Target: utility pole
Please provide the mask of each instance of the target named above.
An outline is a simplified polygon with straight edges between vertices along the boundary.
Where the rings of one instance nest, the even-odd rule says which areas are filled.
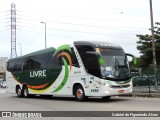
[[[154,74],[155,88],[156,90],[157,88],[157,81],[156,77],[157,73],[157,67],[156,63],[157,65],[156,60],[156,51],[155,42],[154,29],[153,15],[152,4],[152,0],[149,0],[150,4],[150,15],[151,23],[151,27],[152,41],[152,48],[153,56],[153,60]]]
[[[16,46],[16,6],[13,2],[11,5],[11,53],[10,58],[14,58],[17,57]]]

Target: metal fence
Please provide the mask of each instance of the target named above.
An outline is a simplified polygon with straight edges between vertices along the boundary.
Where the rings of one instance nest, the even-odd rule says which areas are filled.
[[[160,96],[160,69],[158,69],[156,77],[157,81],[154,81],[154,79],[153,70],[151,69],[146,69],[145,71],[144,69],[142,76],[136,76],[132,77],[133,83],[133,94],[138,94],[151,95],[155,94]],[[155,82],[157,83],[157,87],[155,86]]]

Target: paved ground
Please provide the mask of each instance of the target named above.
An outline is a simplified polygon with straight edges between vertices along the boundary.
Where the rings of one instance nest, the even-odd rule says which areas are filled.
[[[0,93],[6,93],[6,89],[0,88]]]
[[[5,93],[5,89],[0,89],[0,111],[160,111],[160,98],[156,98],[136,97],[113,97],[108,101],[106,102],[99,98],[90,98],[85,102],[78,102],[72,97],[61,97],[43,98],[39,97],[27,98],[19,98],[14,94]],[[89,118],[83,117],[81,118],[79,117],[75,120],[86,120],[90,119],[94,120],[99,119],[105,120],[110,118],[106,117],[108,118]],[[123,119],[132,120],[135,118],[118,118],[112,117],[109,119],[114,120],[119,120]],[[43,118],[41,119],[50,120],[60,120],[65,118],[61,118],[57,117],[59,118]],[[76,118],[70,118],[68,117],[64,119],[71,120]],[[152,118],[142,118],[145,120],[151,120]],[[152,119],[155,120],[160,118],[154,118]],[[17,117],[13,119],[17,120]],[[10,118],[11,120],[14,118]]]

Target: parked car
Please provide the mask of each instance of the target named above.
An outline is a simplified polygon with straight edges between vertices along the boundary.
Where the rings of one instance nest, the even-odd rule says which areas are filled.
[[[2,81],[0,86],[2,87],[0,88],[6,88],[6,81]]]

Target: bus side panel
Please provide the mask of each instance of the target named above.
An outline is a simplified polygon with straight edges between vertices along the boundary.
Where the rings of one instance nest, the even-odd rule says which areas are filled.
[[[63,65],[62,70],[60,74],[56,80],[55,79],[55,84],[56,84],[55,88],[51,91],[54,91],[52,92],[54,96],[55,95],[71,95],[70,88],[70,82],[69,75],[65,75],[66,73],[65,72],[65,68]]]
[[[69,95],[71,94],[69,90],[70,90],[70,81],[68,76],[65,76],[65,68],[66,67],[62,66],[62,70],[58,77],[55,79],[53,79],[54,83],[53,81],[52,85],[47,88],[43,90],[34,90],[29,88],[29,93],[32,94],[37,94],[42,95],[40,94],[45,95]],[[52,81],[52,76],[51,78],[50,76],[48,79],[51,79]]]
[[[89,83],[88,79],[86,75],[82,75],[78,76],[75,76],[71,77],[71,82],[72,92],[75,92],[73,90],[75,89],[73,87],[76,85],[81,85],[83,88],[86,96],[89,96]]]

